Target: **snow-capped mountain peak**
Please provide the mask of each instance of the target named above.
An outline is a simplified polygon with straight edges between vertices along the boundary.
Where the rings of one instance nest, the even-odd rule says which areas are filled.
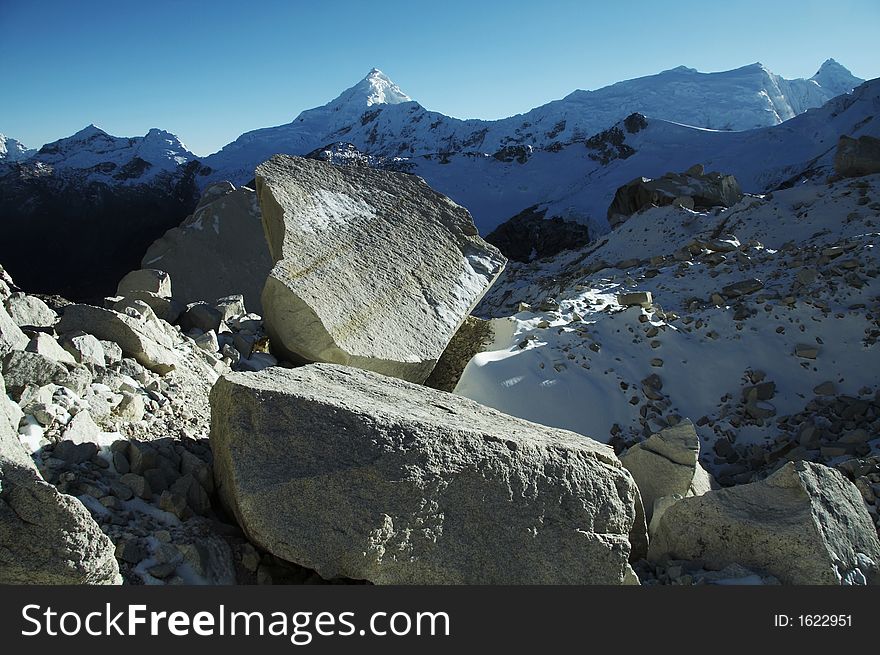
[[[378,105],[393,105],[413,101],[410,97],[399,88],[390,78],[377,68],[373,68],[360,82],[345,91],[337,98],[328,105],[334,109],[346,106],[354,106],[361,109]]]
[[[33,149],[29,149],[23,144],[15,139],[0,134],[0,162],[14,162],[29,158],[35,152]]]
[[[809,79],[815,82],[820,86],[834,94],[840,94],[847,93],[860,84],[862,80],[856,77],[845,67],[832,58],[828,58],[821,66],[815,75]]]

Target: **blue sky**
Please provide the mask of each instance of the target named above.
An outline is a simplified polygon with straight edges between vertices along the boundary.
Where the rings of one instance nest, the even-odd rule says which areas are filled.
[[[706,71],[725,70],[758,61],[784,77],[808,77],[830,56],[864,79],[880,76],[880,2],[874,0],[729,1],[622,2],[552,1],[461,2],[457,0],[345,2],[285,1],[229,2],[53,0],[0,0],[0,73],[4,90],[0,99],[0,131],[33,147],[69,135],[91,122],[116,135],[141,135],[154,126],[174,132],[198,155],[209,154],[247,130],[289,122],[302,110],[326,103],[377,66],[424,107],[462,118],[498,118],[525,111],[579,88],[589,89],[683,65]]]

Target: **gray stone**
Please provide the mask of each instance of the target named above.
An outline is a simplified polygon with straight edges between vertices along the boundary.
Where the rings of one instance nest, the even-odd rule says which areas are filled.
[[[701,495],[711,489],[711,478],[699,462],[700,442],[691,420],[683,420],[675,426],[664,429],[644,441],[631,447],[620,459],[623,466],[629,470],[638,486],[645,509],[647,523],[652,521],[654,504],[658,499],[675,494],[685,497]]]
[[[784,584],[848,584],[869,582],[880,572],[880,542],[875,528],[856,487],[835,470],[818,464],[801,461],[788,463],[766,480],[710,492],[698,497],[685,498],[675,503],[664,512],[650,545],[649,558],[654,561],[670,559],[701,560],[708,568],[719,569],[729,564],[736,563],[772,574]]]
[[[39,387],[54,384],[66,387],[78,394],[82,393],[91,382],[91,377],[87,370],[78,365],[66,366],[62,364],[37,353],[22,351],[13,351],[6,354],[2,360],[2,368],[8,390],[17,397],[21,395],[27,385],[33,385]]]
[[[115,301],[112,308],[118,311],[124,311],[124,307],[134,300],[139,300],[149,305],[159,319],[161,319],[169,323],[173,323],[177,321],[184,308],[183,304],[175,299],[144,290],[132,290],[126,292],[124,296],[119,300]]]
[[[293,361],[324,361],[350,365],[417,382],[424,382],[456,330],[504,268],[506,260],[495,248],[480,238],[468,212],[414,176],[362,167],[342,167],[317,161],[278,155],[257,167],[256,182],[270,254],[276,263],[266,282],[262,297],[264,322],[275,353]]]
[[[13,320],[19,327],[52,327],[57,321],[57,314],[38,298],[18,292],[11,294],[5,302],[6,309]]]
[[[246,314],[244,295],[240,294],[232,294],[218,299],[214,304],[215,308],[220,312],[224,321],[228,321],[234,317]]]
[[[218,341],[216,332],[212,329],[196,338],[195,341],[196,345],[203,350],[212,353],[218,352],[220,347]]]
[[[260,211],[254,190],[246,187],[236,188],[227,181],[207,187],[193,214],[152,244],[141,261],[144,266],[160,265],[174,278],[174,298],[185,304],[237,294],[242,294],[248,307],[262,313],[260,296],[267,277],[273,265],[262,228]]]
[[[642,292],[639,291],[635,292],[621,293],[617,295],[617,303],[625,307],[634,306],[649,307],[652,303],[653,300],[651,292]]]
[[[760,280],[752,278],[754,279],[748,279],[722,287],[721,294],[727,298],[737,298],[745,295],[750,294],[762,289],[764,285]]]
[[[121,580],[112,542],[100,529],[82,503],[71,496],[59,493],[57,489],[43,480],[21,443],[6,411],[6,403],[0,402],[0,584],[120,584]],[[0,400],[5,399],[5,385],[0,375]]]
[[[29,342],[28,338],[8,313],[4,305],[0,304],[0,355],[12,350],[20,350],[25,348]]]
[[[47,333],[36,332],[24,349],[28,352],[36,353],[60,363],[65,364],[74,364],[77,362],[72,355],[60,345],[56,339]]]
[[[142,395],[138,393],[122,392],[123,398],[115,408],[114,412],[120,420],[128,422],[137,422],[142,420],[144,415],[145,407],[144,401]]]
[[[816,359],[819,352],[819,346],[812,344],[796,344],[795,351],[796,356],[807,359]]]
[[[166,272],[162,270],[152,269],[140,269],[128,273],[119,283],[117,287],[117,296],[126,296],[129,292],[136,291],[145,291],[153,293],[165,298],[172,298],[171,276]]]
[[[63,438],[73,443],[78,444],[89,442],[98,442],[101,433],[101,429],[97,425],[87,410],[81,410],[74,416],[68,424],[63,434]]]
[[[484,584],[563,583],[619,584],[631,579],[629,534],[635,519],[636,486],[609,447],[574,433],[529,423],[462,398],[363,370],[325,363],[295,369],[271,368],[256,374],[234,373],[220,379],[211,391],[211,444],[217,490],[253,543],[284,559],[312,568],[325,578],[348,577],[384,584]]]
[[[216,333],[220,330],[220,326],[223,320],[223,315],[214,307],[203,301],[188,304],[179,321],[181,327],[186,331],[196,329],[204,333],[212,331]]]
[[[61,344],[64,349],[73,356],[76,362],[88,365],[99,366],[104,367],[106,362],[103,347],[98,339],[90,334],[82,332],[73,332],[63,336],[61,340]]]
[[[154,313],[145,305],[147,311],[139,312],[130,307],[126,313],[85,305],[68,305],[57,328],[62,334],[80,331],[86,332],[102,339],[115,342],[121,347],[125,355],[132,357],[148,369],[163,375],[174,369],[178,363],[172,338],[160,325]]]

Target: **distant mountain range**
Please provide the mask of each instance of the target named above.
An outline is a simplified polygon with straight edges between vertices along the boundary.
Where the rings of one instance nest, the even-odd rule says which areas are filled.
[[[878,99],[877,83],[865,84],[831,58],[809,79],[784,80],[757,63],[730,71],[706,74],[684,67],[590,91],[579,91],[517,116],[494,121],[456,119],[422,108],[377,68],[329,104],[300,113],[290,124],[247,132],[215,154],[199,159],[175,135],[156,129],[136,138],[113,137],[93,125],[33,152],[9,137],[0,137],[0,219],[5,235],[27,240],[31,234],[44,236],[47,252],[24,254],[6,237],[0,258],[21,284],[36,291],[63,291],[73,297],[108,293],[107,277],[133,268],[149,243],[187,216],[208,184],[225,178],[239,185],[252,179],[255,166],[275,153],[323,156],[333,160],[343,153],[363,155],[366,163],[419,174],[438,190],[470,209],[483,235],[525,209],[587,225],[593,234],[608,230],[604,212],[616,187],[639,175],[657,175],[697,163],[737,175],[745,191],[762,192],[802,175],[823,171],[840,134],[877,134],[880,127],[872,121]],[[85,278],[64,285],[52,274],[31,275],[35,258],[56,262],[60,256],[68,265],[86,267]],[[120,239],[126,244],[92,277],[89,267]],[[44,234],[62,228],[69,242],[55,254]],[[647,117],[635,132],[620,121],[636,111]],[[71,259],[69,244],[74,243],[78,254]]]

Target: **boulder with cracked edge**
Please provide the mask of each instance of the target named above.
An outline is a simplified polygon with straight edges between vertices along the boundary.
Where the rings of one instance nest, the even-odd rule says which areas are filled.
[[[114,546],[78,499],[58,492],[56,488],[44,481],[19,440],[4,403],[6,399],[4,380],[0,375],[0,584],[121,584],[122,580],[114,553]]]
[[[220,379],[211,391],[211,442],[216,486],[222,499],[255,544],[280,557],[314,569],[325,578],[345,577],[385,584],[618,584],[635,580],[628,562],[637,490],[630,474],[620,465],[611,448],[581,435],[520,420],[462,398],[363,370],[329,364],[315,364],[295,369],[271,368],[258,373],[232,373]]]
[[[800,461],[788,463],[765,480],[706,493],[700,496],[681,499],[664,511],[649,548],[649,560],[658,561],[671,559],[702,560],[708,567],[720,569],[729,564],[736,563],[772,574],[785,584],[818,584],[829,585],[880,582],[880,539],[857,488],[837,471],[819,464]]]
[[[504,268],[507,259],[479,236],[468,211],[433,190],[419,177],[360,167],[340,167],[317,161],[278,155],[256,168],[256,183],[269,250],[275,263],[261,294],[265,324],[275,353],[296,362],[329,362],[350,365],[417,382],[425,381],[458,327]]]

